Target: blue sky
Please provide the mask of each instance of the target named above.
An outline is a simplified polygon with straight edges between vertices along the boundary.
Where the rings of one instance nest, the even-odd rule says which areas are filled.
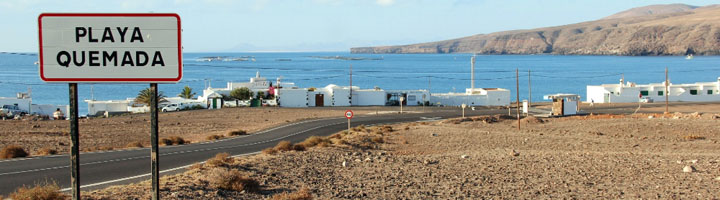
[[[263,51],[348,51],[350,47],[405,44],[449,39],[477,34],[517,29],[525,29],[568,24],[597,19],[634,7],[656,4],[678,3],[678,1],[612,0],[577,1],[573,0],[507,0],[503,1],[475,0],[235,0],[136,0],[114,1],[64,0],[60,1],[40,0],[2,0],[0,4],[0,20],[3,27],[0,33],[0,51],[37,52],[37,16],[43,12],[172,12],[181,15],[183,26],[183,44],[186,52]],[[718,3],[710,0],[685,0],[681,3],[700,6]]]

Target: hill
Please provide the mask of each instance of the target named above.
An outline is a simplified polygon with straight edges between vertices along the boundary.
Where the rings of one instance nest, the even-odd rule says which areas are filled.
[[[706,55],[720,55],[720,5],[700,7],[678,4],[669,4],[667,5],[657,5],[635,8],[615,14],[599,20],[554,27],[541,28],[528,30],[518,30],[475,35],[456,39],[434,42],[396,46],[365,47],[351,48],[351,53],[468,53],[491,54],[550,54],[573,55],[632,55],[636,56],[653,55],[683,55],[687,54]]]

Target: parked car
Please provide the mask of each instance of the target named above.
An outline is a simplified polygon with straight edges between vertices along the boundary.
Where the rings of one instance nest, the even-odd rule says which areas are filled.
[[[174,104],[165,105],[167,106],[162,107],[161,111],[163,112],[178,111],[180,110],[180,106],[179,108],[178,104],[172,103]]]
[[[19,109],[20,108],[16,105],[3,105],[1,109],[0,107],[0,113],[4,114],[4,115],[9,117],[20,114],[25,114],[25,112]]]

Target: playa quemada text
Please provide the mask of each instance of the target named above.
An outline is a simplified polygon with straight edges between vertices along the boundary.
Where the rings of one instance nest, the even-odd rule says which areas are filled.
[[[56,57],[57,62],[60,66],[69,67],[72,65],[78,67],[85,67],[83,66],[96,67],[106,66],[124,67],[165,66],[161,51],[148,52],[144,51],[119,51],[115,50],[109,51],[98,51],[92,50],[90,51],[59,51]],[[85,42],[90,43],[144,43],[143,36],[139,27],[104,27],[100,38],[94,38],[92,33],[93,31],[92,27],[75,27],[75,43]]]

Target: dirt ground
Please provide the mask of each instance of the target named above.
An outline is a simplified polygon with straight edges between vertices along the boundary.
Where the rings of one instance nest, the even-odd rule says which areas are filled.
[[[206,141],[206,137],[212,135],[226,135],[228,131],[243,130],[251,133],[292,122],[315,118],[343,117],[346,109],[341,107],[311,108],[279,108],[227,108],[219,110],[201,110],[160,113],[159,118],[159,138],[167,138],[173,136],[178,136],[193,142]],[[150,118],[149,114],[133,114],[106,118],[89,118],[80,120],[79,125],[81,151],[94,151],[127,148],[128,143],[139,142],[144,146],[149,146]],[[55,150],[61,154],[69,152],[70,147],[69,126],[69,121],[0,120],[0,148],[10,145],[17,145],[22,147],[32,155],[38,155],[40,150],[44,148]],[[356,115],[373,114],[377,111],[388,111],[396,108],[390,107],[352,107]]]
[[[165,177],[161,180],[162,196],[175,199],[257,199],[270,198],[273,194],[308,188],[317,199],[615,199],[623,198],[640,199],[718,199],[720,188],[720,119],[714,114],[674,114],[665,116],[657,115],[598,115],[544,119],[530,117],[522,120],[522,129],[518,131],[516,125],[517,121],[503,117],[482,117],[393,125],[394,132],[368,132],[384,138],[384,142],[368,149],[358,148],[351,145],[333,145],[323,148],[315,147],[307,151],[293,151],[270,155],[259,155],[236,158],[224,167],[238,170],[259,182],[260,192],[239,192],[210,187],[204,177],[208,176],[210,168],[194,168],[184,173]],[[143,183],[112,187],[87,193],[93,199],[115,198],[128,199],[148,199],[149,183]]]

